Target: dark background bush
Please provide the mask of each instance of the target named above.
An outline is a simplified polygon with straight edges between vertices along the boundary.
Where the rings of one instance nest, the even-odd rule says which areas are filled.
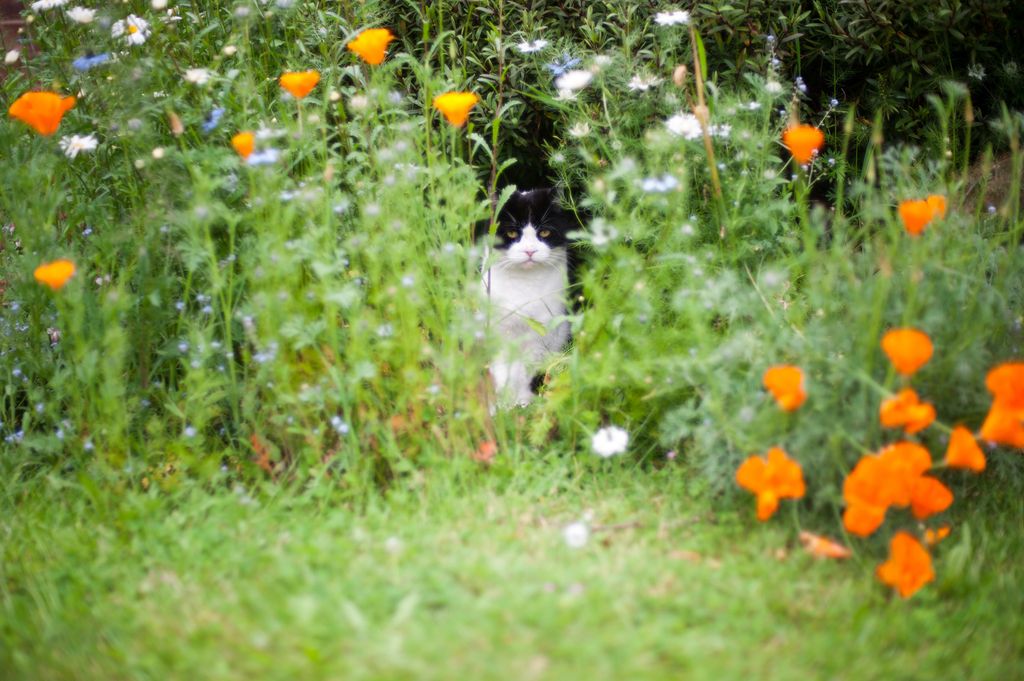
[[[556,112],[539,102],[534,92],[547,89],[549,73],[525,67],[523,58],[502,60],[493,37],[499,21],[507,32],[522,29],[522,39],[546,38],[552,45],[546,55],[561,54],[561,45],[583,45],[598,50],[615,48],[630,28],[646,24],[642,39],[629,42],[627,50],[650,58],[652,70],[667,76],[674,64],[664,62],[674,54],[688,54],[688,33],[679,30],[677,50],[667,50],[655,40],[656,27],[650,19],[655,11],[676,8],[690,10],[705,41],[712,78],[724,86],[736,83],[746,72],[776,69],[782,79],[802,78],[807,90],[802,95],[803,117],[814,122],[833,100],[856,109],[852,156],[867,144],[875,114],[880,115],[887,139],[926,146],[942,141],[926,96],[940,92],[942,83],[952,79],[969,87],[974,111],[972,156],[995,138],[988,135],[988,123],[998,117],[1002,101],[1012,109],[1024,107],[1024,35],[1024,3],[1014,0],[723,0],[678,3],[572,0],[545,2],[525,0],[459,0],[422,5],[382,3],[381,9],[403,36],[406,49],[421,55],[421,34],[403,30],[419,25],[423,15],[433,18],[433,28],[454,31],[447,55],[435,55],[435,59],[475,65],[474,73],[452,73],[453,80],[463,79],[495,105],[500,87],[504,105],[511,104],[519,112],[519,124],[501,128],[499,156],[519,160],[506,174],[507,181],[528,185],[551,180],[545,151],[558,147]],[[962,150],[963,124],[949,144],[956,154]],[[506,81],[499,87],[499,63],[506,68]]]

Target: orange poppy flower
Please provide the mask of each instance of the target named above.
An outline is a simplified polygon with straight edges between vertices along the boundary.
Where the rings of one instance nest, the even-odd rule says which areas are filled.
[[[781,448],[773,447],[767,452],[767,457],[751,456],[737,469],[736,480],[739,485],[757,495],[757,518],[762,521],[769,519],[777,509],[779,498],[801,498],[805,493],[805,486],[800,465],[789,457]]]
[[[68,281],[76,271],[76,267],[72,261],[65,259],[59,259],[52,262],[43,264],[37,267],[34,271],[34,276],[37,281],[48,286],[55,291],[63,288]]]
[[[921,234],[934,217],[935,213],[932,206],[925,200],[903,200],[898,207],[898,212],[905,229],[911,236],[917,236]]]
[[[853,554],[848,548],[826,537],[821,536],[805,531],[800,531],[799,538],[806,551],[816,558],[824,558],[843,559],[848,558]]]
[[[843,518],[845,528],[851,533],[862,537],[869,536],[882,524],[889,506],[906,506],[911,503],[916,482],[931,466],[931,457],[927,450],[917,443],[900,442],[887,447],[877,454],[863,456],[844,481],[843,497],[847,505]]]
[[[986,379],[986,387],[993,395],[996,401],[1000,402],[1003,407],[1012,410],[1024,410],[1024,363],[1018,362],[1010,362],[999,365],[988,372]]]
[[[914,516],[919,519],[923,519],[947,509],[952,503],[954,499],[952,492],[942,483],[937,479],[926,476],[920,476],[913,484],[911,496],[911,509]]]
[[[1024,449],[1024,422],[1019,411],[1004,408],[995,400],[979,432],[979,437],[986,441]]]
[[[911,328],[901,328],[888,331],[882,338],[881,347],[897,371],[906,376],[912,375],[931,359],[934,350],[933,345],[928,335],[921,331]]]
[[[898,442],[884,448],[878,455],[884,473],[881,479],[881,489],[883,497],[890,505],[904,507],[911,503],[913,488],[916,480],[926,472],[932,465],[930,453],[923,445],[910,442]]]
[[[890,501],[884,494],[882,482],[887,472],[883,462],[879,456],[869,455],[862,458],[844,480],[843,497],[847,505],[843,518],[844,526],[850,533],[863,537],[869,536],[881,525],[884,520]]]
[[[934,546],[950,535],[951,529],[947,524],[934,530],[930,529],[926,529],[924,535],[925,543],[930,546]]]
[[[369,65],[380,65],[385,58],[387,46],[395,37],[387,28],[376,28],[362,31],[357,37],[346,45],[347,49],[355,53]]]
[[[810,162],[816,152],[820,150],[825,140],[823,132],[814,126],[806,125],[795,125],[786,129],[783,134],[783,142],[793,157],[799,164],[804,165]]]
[[[255,145],[255,137],[252,132],[247,131],[236,134],[231,138],[231,143],[236,152],[245,160],[253,153]]]
[[[879,528],[884,521],[887,508],[865,504],[851,504],[844,509],[843,520],[845,529],[852,534],[862,537],[870,536]]]
[[[986,458],[971,432],[965,427],[961,425],[955,427],[951,435],[945,458],[946,465],[952,468],[960,468],[972,470],[977,473],[983,471],[986,466]]]
[[[764,387],[771,393],[781,408],[786,411],[794,411],[800,407],[806,399],[807,395],[805,388],[805,379],[803,371],[799,367],[788,365],[772,366],[764,372],[763,379]]]
[[[9,115],[27,124],[44,136],[53,135],[57,130],[64,114],[75,106],[76,100],[73,96],[65,97],[49,92],[27,92],[18,97],[9,108]]]
[[[920,402],[917,394],[912,388],[907,388],[900,391],[897,395],[882,402],[880,409],[880,419],[882,426],[888,428],[903,427],[906,434],[913,434],[929,426],[936,419],[936,412],[934,406],[929,403]]]
[[[320,75],[315,69],[302,72],[287,72],[282,75],[279,80],[280,86],[290,93],[295,99],[301,99],[307,96],[314,88],[318,83],[320,79]]]
[[[901,597],[908,598],[926,584],[934,579],[931,557],[921,544],[909,533],[901,531],[895,534],[890,543],[890,558],[877,568],[877,577],[884,583],[898,590]]]
[[[1024,363],[1003,363],[991,370],[986,377],[986,386],[993,395],[993,403],[981,429],[980,437],[988,441],[1024,449]]]
[[[933,218],[938,218],[940,219],[945,217],[947,208],[947,200],[943,195],[933,194],[926,197],[926,202],[932,211]]]
[[[450,124],[460,127],[466,123],[470,110],[479,102],[479,98],[475,93],[467,92],[449,92],[436,96],[433,101],[433,106],[444,115]]]

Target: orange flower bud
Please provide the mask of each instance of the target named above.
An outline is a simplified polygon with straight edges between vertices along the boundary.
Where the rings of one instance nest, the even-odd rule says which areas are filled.
[[[783,143],[797,162],[802,165],[809,163],[815,154],[824,144],[825,139],[822,131],[815,127],[808,125],[795,125],[786,129],[783,134]]]
[[[76,271],[76,267],[72,261],[65,259],[59,259],[52,262],[43,264],[37,267],[34,271],[34,276],[37,281],[48,286],[55,291],[63,288]]]
[[[387,28],[376,28],[362,31],[357,37],[346,45],[347,49],[355,53],[369,65],[378,65],[382,63],[385,57],[388,44],[396,38]]]
[[[786,411],[794,411],[800,407],[806,399],[807,395],[805,388],[805,379],[803,371],[799,367],[788,365],[772,366],[764,372],[763,379],[764,387],[769,391],[782,409]]]
[[[279,80],[280,86],[290,93],[295,99],[301,99],[307,96],[319,82],[321,76],[315,69],[302,72],[287,72],[282,75]]]
[[[253,153],[255,145],[255,137],[253,133],[248,131],[238,133],[231,138],[231,143],[236,152],[245,160]]]
[[[971,470],[977,473],[983,471],[986,466],[986,458],[971,432],[963,425],[955,427],[949,441],[945,461],[946,465],[952,468],[962,468]]]
[[[46,136],[53,135],[57,130],[64,114],[76,105],[76,97],[65,97],[49,92],[27,92],[18,97],[9,108],[9,115],[29,125],[41,135]]]
[[[479,98],[475,93],[467,92],[449,92],[436,96],[433,101],[433,106],[444,115],[448,122],[456,127],[460,127],[466,123],[470,110],[479,102]]]
[[[898,212],[905,229],[910,235],[915,236],[920,235],[935,216],[935,209],[925,200],[903,200],[898,207]],[[944,210],[944,198],[943,200],[943,212]]]
[[[933,346],[931,340],[924,332],[911,328],[889,330],[883,337],[881,344],[882,348],[898,372],[906,376],[910,376],[928,362],[933,353]]]
[[[932,211],[933,218],[941,219],[945,217],[947,209],[947,200],[943,195],[933,194],[926,197],[926,203]]]

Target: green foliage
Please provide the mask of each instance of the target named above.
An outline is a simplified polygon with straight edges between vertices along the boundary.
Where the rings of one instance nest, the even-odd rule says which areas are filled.
[[[804,25],[812,16],[792,2],[768,24],[755,19],[769,6],[750,5],[746,33],[727,33],[713,6],[694,9],[694,27],[662,25],[645,6],[614,2],[589,4],[578,23],[566,7],[495,2],[479,13],[477,4],[385,5],[177,5],[162,15],[139,4],[103,10],[94,24],[70,24],[58,13],[40,13],[29,32],[40,52],[2,84],[5,102],[27,90],[29,79],[80,96],[58,134],[96,134],[100,148],[70,160],[15,120],[0,123],[0,137],[13,162],[0,169],[0,214],[8,225],[0,265],[7,284],[2,313],[3,433],[22,471],[75,471],[96,461],[151,484],[174,487],[187,475],[205,479],[221,468],[243,478],[329,479],[357,498],[416,478],[423,469],[468,457],[482,441],[522,442],[576,455],[603,424],[629,428],[632,455],[650,463],[678,450],[717,488],[727,488],[740,458],[783,442],[808,472],[814,504],[833,504],[841,478],[860,454],[884,443],[876,424],[877,400],[897,385],[877,349],[881,332],[896,324],[920,326],[936,338],[938,353],[919,386],[949,425],[963,419],[975,427],[987,405],[982,380],[989,366],[1020,354],[1021,266],[1018,216],[954,213],[914,241],[901,231],[893,206],[901,199],[939,191],[959,205],[960,166],[932,149],[884,145],[879,122],[862,162],[853,166],[844,152],[858,139],[856,116],[828,106],[822,126],[841,131],[807,170],[795,169],[777,141],[799,91],[769,59],[805,42],[782,30],[763,53],[753,46],[726,79],[721,53],[736,35]],[[470,229],[492,209],[486,197],[518,154],[545,144],[568,206],[594,216],[584,235],[573,345],[551,363],[541,401],[525,413],[490,413],[486,366],[496,349],[477,275],[483,254]],[[766,366],[796,362],[809,373],[812,398],[796,419],[784,419],[764,397],[759,380]],[[343,47],[359,28],[384,22],[401,34],[384,64],[370,69]],[[465,129],[451,128],[430,108],[434,95],[459,87],[483,96]],[[930,101],[935,128],[951,136],[970,101],[962,89],[948,88]],[[51,293],[31,279],[39,262],[70,256],[80,269],[66,289]],[[302,102],[286,98],[275,83],[282,70],[319,69],[322,83]],[[144,45],[127,46],[107,28],[133,10],[148,17],[154,30]],[[229,144],[239,130],[256,130],[258,151],[277,150],[281,159],[264,166],[243,162]],[[550,64],[567,56],[593,80],[577,91],[558,91]],[[808,194],[828,178],[845,194],[834,214],[810,208]],[[99,50],[114,52],[112,61],[84,72],[71,67],[73,58]],[[1007,115],[1000,134],[1019,140],[1020,118]],[[209,83],[187,82],[187,68],[209,69]],[[692,113],[708,102],[707,140]],[[699,90],[695,52],[713,80]],[[516,45],[542,37],[550,43],[533,53]],[[925,437],[936,453],[943,446],[939,428]],[[218,126],[206,125],[214,109],[224,109]]]

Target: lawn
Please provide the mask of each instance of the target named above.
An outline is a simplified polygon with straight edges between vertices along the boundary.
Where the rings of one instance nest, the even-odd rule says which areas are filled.
[[[906,602],[889,594],[872,577],[874,558],[857,556],[845,563],[821,562],[805,554],[784,523],[755,528],[751,510],[723,504],[695,487],[681,464],[654,472],[616,465],[597,474],[576,474],[553,456],[527,478],[484,475],[454,487],[442,477],[427,475],[409,488],[356,509],[338,502],[327,482],[302,492],[278,487],[118,491],[52,478],[8,486],[3,498],[0,666],[11,679],[285,679],[565,679],[678,678],[845,679],[1014,678],[1024,661],[1024,538],[1024,508],[1019,491],[976,498],[969,516],[956,519],[954,533],[937,549],[941,566],[937,581]],[[566,524],[587,518],[592,531],[585,546],[571,549],[562,535]]]

